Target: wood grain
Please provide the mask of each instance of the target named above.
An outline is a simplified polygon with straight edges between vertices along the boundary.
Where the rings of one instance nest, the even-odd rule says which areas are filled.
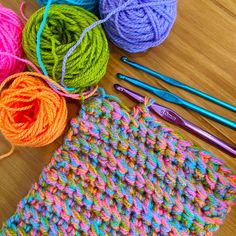
[[[230,103],[236,105],[236,4],[235,0],[180,0],[178,8],[178,17],[173,29],[168,39],[160,46],[152,49],[147,52],[133,55],[127,53],[111,45],[110,49],[111,55],[107,73],[100,85],[105,88],[106,92],[114,95],[118,94],[113,90],[113,84],[118,82],[115,76],[116,72],[120,72],[140,79],[158,87],[166,89],[181,96],[187,100],[197,104],[235,121],[235,113],[229,111],[204,100],[198,97],[154,79],[152,77],[133,69],[119,61],[120,55],[125,55],[134,60],[167,75],[171,76],[189,85]],[[49,161],[53,150],[61,144],[62,137],[55,142],[47,147],[35,149],[29,148],[17,148],[12,156],[4,160],[0,161],[0,224],[10,216],[15,211],[18,201],[25,196],[30,188],[31,184],[38,180],[40,173],[44,167]],[[209,131],[224,140],[235,145],[236,143],[236,132],[232,130],[195,113],[162,101],[156,98],[157,101],[177,111],[184,117],[201,127]],[[186,138],[207,149],[226,162],[231,169],[236,173],[236,161],[227,155],[203,141],[180,129],[172,126]],[[233,236],[236,235],[236,207],[233,207],[224,224],[215,235]],[[0,0],[3,5],[11,8],[18,13],[21,0]],[[35,1],[26,0],[26,15],[29,16],[39,7]],[[79,105],[71,102],[68,105],[70,113],[70,117],[74,116],[79,110]],[[3,153],[7,151],[9,146],[1,135],[0,137],[0,152]],[[123,96],[118,95],[122,100],[131,107],[135,104]],[[119,83],[129,87],[133,87],[123,81]],[[137,89],[137,91],[147,95],[149,94]]]

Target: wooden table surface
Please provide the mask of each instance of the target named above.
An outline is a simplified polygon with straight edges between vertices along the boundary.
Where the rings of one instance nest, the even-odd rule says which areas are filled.
[[[118,94],[113,90],[113,84],[118,82],[114,74],[119,72],[136,77],[160,88],[166,89],[184,98],[189,101],[222,115],[232,120],[236,121],[235,113],[229,111],[182,90],[156,80],[151,77],[120,62],[120,56],[125,55],[134,60],[167,75],[175,78],[189,85],[230,103],[236,105],[236,0],[179,0],[178,13],[177,20],[169,37],[161,46],[152,49],[145,53],[133,54],[129,54],[111,45],[110,50],[111,54],[107,73],[100,85],[105,88],[106,92],[114,95]],[[53,150],[59,146],[62,141],[62,137],[51,145],[41,148],[17,148],[12,156],[0,161],[0,224],[8,218],[15,211],[18,201],[25,196],[30,188],[32,183],[38,180],[40,173],[45,165],[49,162]],[[210,120],[196,113],[162,101],[156,98],[157,101],[175,110],[185,118],[229,143],[236,144],[236,132],[228,128]],[[236,160],[192,135],[171,125],[187,139],[207,149],[226,162],[229,167],[236,173]],[[234,207],[228,215],[224,224],[215,235],[233,236],[236,235],[236,207]],[[22,0],[0,0],[3,5],[12,9],[19,13],[19,7]],[[28,17],[39,7],[35,0],[27,0],[25,13]],[[68,103],[70,114],[68,120],[78,112],[80,106],[76,103]],[[0,152],[3,153],[9,149],[9,146],[0,134]],[[135,104],[123,96],[118,95],[122,100],[131,107]],[[119,82],[123,85],[134,88],[125,82]],[[135,88],[138,92],[148,95],[149,94]]]

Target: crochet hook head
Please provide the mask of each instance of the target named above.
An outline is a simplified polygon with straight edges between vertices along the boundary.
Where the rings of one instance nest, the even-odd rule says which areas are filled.
[[[114,87],[117,91],[121,92],[126,95],[127,95],[132,99],[137,102],[142,103],[144,102],[144,97],[139,94],[124,87],[118,84],[115,84]]]
[[[121,57],[121,61],[125,62],[129,61],[127,57],[123,56]]]

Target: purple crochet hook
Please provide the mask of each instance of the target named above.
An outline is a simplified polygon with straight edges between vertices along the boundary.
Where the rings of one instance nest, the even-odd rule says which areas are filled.
[[[167,121],[178,126],[183,128],[192,134],[193,134],[202,139],[213,145],[221,150],[235,158],[236,156],[236,147],[234,147],[206,131],[197,126],[190,122],[185,119],[172,110],[166,107],[160,105],[156,103],[153,103],[153,104],[149,106],[150,110]],[[116,84],[114,86],[117,91],[119,91],[133,99],[135,101],[140,103],[144,103],[144,96],[141,95],[120,85]]]

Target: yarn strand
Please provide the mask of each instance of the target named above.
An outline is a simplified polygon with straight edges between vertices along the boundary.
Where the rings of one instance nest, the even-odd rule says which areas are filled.
[[[105,22],[113,15],[122,10],[129,4],[135,0],[129,0],[109,14],[107,16],[105,19],[97,21],[85,29],[76,44],[69,49],[63,60],[62,67],[62,73],[60,82],[62,86],[68,90],[70,90],[73,88],[67,88],[67,87],[64,82],[66,71],[66,63],[69,57],[73,52],[80,44],[87,33],[89,31],[95,27]],[[42,70],[44,74],[44,75],[48,76],[48,73],[42,60],[41,55],[40,42],[41,44],[41,36],[46,24],[47,19],[49,12],[51,6],[52,0],[48,0],[44,13],[42,23],[41,21],[40,27],[37,34],[37,41],[36,50],[38,61],[38,63]]]
[[[43,19],[41,23],[40,27],[37,33],[36,50],[38,61],[39,64],[44,74],[44,75],[48,76],[48,74],[41,57],[40,45],[41,43],[41,36],[45,26],[49,12],[50,7],[52,2],[52,0],[48,0],[43,17]]]
[[[96,16],[80,7],[60,4],[52,4],[50,7],[50,2],[48,2],[47,7],[41,8],[31,16],[24,29],[23,38],[23,47],[27,57],[40,68],[45,76],[49,76],[55,81],[60,83],[61,75],[61,66],[66,53],[77,41],[80,35],[86,27],[99,20]],[[86,40],[83,41],[81,45],[73,54],[69,60],[68,72],[66,75],[65,80],[66,88],[74,88],[67,91],[71,93],[76,94],[81,94],[87,91],[92,86],[96,86],[101,79],[105,75],[109,57],[109,49],[107,39],[103,28],[100,26],[87,34]],[[35,47],[35,41],[37,44]]]
[[[55,77],[55,70],[50,68],[51,67],[44,63],[41,57],[41,47],[40,45],[42,33],[47,23],[47,20],[52,2],[52,0],[48,0],[42,16],[42,20],[37,35],[37,44],[36,48],[37,60],[39,65],[46,76],[53,74],[52,78],[60,83],[66,90],[72,92],[79,91],[79,87],[76,87],[76,83],[71,82],[72,75],[68,72],[71,67],[71,62],[74,69],[75,65],[70,61],[79,58],[79,54],[75,52],[78,46],[80,46],[87,33],[99,25],[106,23],[104,26],[107,32],[107,35],[114,44],[130,52],[137,52],[144,51],[160,44],[166,39],[176,19],[176,0],[161,0],[157,1],[153,0],[143,3],[133,3],[135,0],[123,0],[118,2],[110,0],[108,2],[100,3],[100,14],[102,19],[90,24],[89,26],[85,26],[77,42],[73,42],[73,46],[69,45],[70,47],[65,55],[63,54],[59,56],[65,57],[59,62],[62,63],[61,71],[57,71],[57,76]],[[123,23],[120,29],[117,24],[118,16]],[[127,35],[127,30],[124,27],[130,28],[130,36]],[[131,18],[130,12],[133,11],[136,12]],[[139,21],[137,26],[133,26],[137,19]],[[144,12],[146,12],[147,17],[143,19]],[[118,15],[122,10],[124,13]],[[83,75],[80,71],[78,74]],[[46,63],[46,59],[44,57],[45,63]],[[56,66],[55,63],[53,69]]]
[[[61,85],[65,86],[64,81],[66,73],[66,67],[67,61],[70,56],[73,52],[81,43],[87,33],[94,28],[99,25],[105,23],[113,16],[125,9],[126,10],[141,9],[145,9],[149,7],[153,7],[155,6],[157,8],[164,5],[166,1],[157,1],[145,3],[129,6],[134,0],[129,0],[127,1],[110,12],[110,8],[107,15],[102,19],[96,22],[85,29],[84,30],[76,44],[69,49],[63,60],[62,66],[62,70],[61,81],[60,80]],[[166,38],[168,34],[166,34],[166,37],[161,38],[156,36],[154,37],[156,38],[160,38],[160,40],[157,40],[156,44],[159,44]],[[168,0],[167,3],[175,5],[176,4],[176,0]],[[170,22],[175,22],[171,19],[169,19]],[[156,32],[157,35],[160,32]],[[170,31],[171,27],[169,27]]]
[[[33,63],[26,59],[21,58],[10,53],[4,52],[0,52],[0,55],[3,55],[11,57],[26,64],[27,64],[33,68],[37,73],[41,74],[41,72]]]
[[[20,12],[23,19],[24,19],[27,23],[28,19],[25,14],[24,12],[25,6],[26,5],[25,1],[22,1],[21,5],[20,6]]]
[[[53,90],[61,96],[70,98],[78,100],[85,99],[86,99],[92,96],[96,93],[98,86],[93,87],[87,92],[81,95],[79,94],[71,94],[63,87],[57,83],[53,80],[46,76],[43,76],[43,75],[39,69],[30,61],[26,59],[21,58],[9,53],[5,52],[0,52],[0,55],[3,55],[8,56],[25,63],[32,67],[36,72],[37,73],[31,72],[27,72],[23,73],[26,75],[30,75],[29,74],[34,76],[39,77],[45,81],[52,90]],[[12,76],[3,81],[0,86],[0,90],[7,84],[10,79],[11,81]],[[18,74],[13,75],[13,77],[18,77],[16,76],[21,74],[22,73],[18,73]]]
[[[5,154],[0,155],[0,160],[1,160],[8,157],[12,155],[15,149],[15,145],[14,145],[10,143],[11,147],[11,149]]]
[[[73,52],[80,44],[87,33],[94,28],[99,25],[104,23],[108,20],[115,14],[119,12],[124,9],[128,5],[135,0],[129,0],[122,5],[117,8],[110,13],[103,19],[96,22],[84,29],[83,33],[81,35],[76,44],[69,49],[63,60],[62,67],[62,72],[61,79],[60,81],[61,85],[65,87],[64,80],[66,72],[66,64],[68,59]]]

